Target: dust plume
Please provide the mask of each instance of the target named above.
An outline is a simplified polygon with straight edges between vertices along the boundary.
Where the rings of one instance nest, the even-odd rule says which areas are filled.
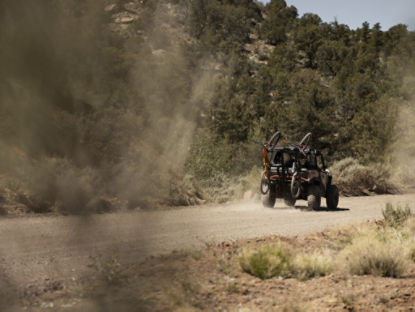
[[[0,203],[10,211],[26,209],[31,212],[57,211],[68,214],[82,214],[132,208],[152,208],[158,205],[191,204],[197,202],[199,195],[190,178],[184,174],[184,167],[199,118],[213,91],[215,77],[211,57],[193,54],[191,41],[185,30],[186,9],[166,1],[140,1],[48,0],[37,2],[17,1],[0,1]],[[120,241],[110,241],[98,251],[108,258],[113,254],[112,248],[118,250],[120,265],[132,258],[123,256],[146,254],[147,243],[143,237],[135,246],[132,252],[127,237],[141,237],[141,226],[158,220],[140,219],[129,228],[135,229],[124,233],[115,216],[104,230],[95,224],[94,216],[70,219],[66,229],[59,229],[63,240],[56,239],[63,249],[80,245],[95,235],[103,239],[119,230]],[[63,279],[70,276],[70,265],[63,259],[52,260],[47,256],[38,263],[28,262],[33,273],[29,275]],[[15,293],[25,287],[23,280],[4,279],[0,290]],[[17,236],[12,233],[15,248],[24,255],[26,245],[17,242]],[[87,244],[81,256],[92,255],[97,252]],[[15,228],[22,242],[30,232]],[[36,234],[43,229],[34,228]],[[99,297],[94,304],[101,302]]]
[[[54,210],[71,213],[111,210],[115,206],[146,208],[154,204],[187,204],[197,202],[198,192],[183,174],[184,165],[201,109],[209,99],[213,83],[213,73],[206,64],[211,61],[191,53],[191,43],[183,31],[185,14],[178,5],[156,1],[114,2],[48,0],[37,3],[22,1],[3,1],[0,7],[0,109],[0,190],[4,199],[9,202],[16,201],[38,212]]]
[[[415,99],[413,96],[410,101],[403,103],[400,108],[397,125],[397,140],[392,146],[391,153],[391,157],[393,164],[393,172],[392,177],[402,189],[411,188],[415,188]]]

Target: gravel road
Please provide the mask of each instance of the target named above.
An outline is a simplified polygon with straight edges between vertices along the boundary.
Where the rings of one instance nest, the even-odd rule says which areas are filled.
[[[164,211],[120,213],[97,215],[86,217],[48,216],[13,218],[0,218],[0,275],[3,288],[8,285],[18,288],[22,285],[33,285],[53,280],[76,280],[86,276],[91,269],[86,265],[94,262],[93,257],[109,257],[115,255],[122,263],[137,262],[149,256],[170,252],[174,250],[200,247],[207,243],[277,234],[287,236],[295,236],[323,230],[328,227],[349,224],[357,224],[366,220],[380,218],[382,209],[386,202],[408,204],[415,203],[415,194],[340,198],[340,209],[336,211],[305,211],[305,201],[299,201],[296,208],[287,208],[279,201],[273,209],[262,207],[261,203],[252,201],[216,206],[202,206]]]

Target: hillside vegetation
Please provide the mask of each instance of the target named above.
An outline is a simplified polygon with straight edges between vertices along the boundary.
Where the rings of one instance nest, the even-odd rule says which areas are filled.
[[[415,33],[400,24],[383,31],[381,25],[364,23],[356,31],[336,22],[326,23],[311,12],[299,17],[295,7],[287,6],[284,0],[273,0],[265,6],[251,0],[185,0],[103,1],[49,0],[36,5],[21,1],[7,1],[0,4],[0,27],[4,30],[0,36],[0,108],[0,189],[3,207],[37,212],[58,211],[67,213],[110,210],[114,207],[145,208],[160,205],[187,205],[215,199],[211,194],[229,184],[248,185],[247,179],[240,181],[238,177],[247,175],[260,161],[258,140],[263,141],[276,129],[282,131],[290,141],[296,141],[307,132],[313,132],[313,145],[325,152],[332,163],[350,156],[364,165],[384,163],[405,173],[405,184],[412,180],[411,172],[396,164],[409,164],[415,148],[411,135],[413,127],[415,78]],[[238,192],[231,189],[218,197],[223,201]]]

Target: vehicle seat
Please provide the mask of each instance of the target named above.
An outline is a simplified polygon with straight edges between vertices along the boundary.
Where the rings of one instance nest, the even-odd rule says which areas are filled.
[[[277,166],[281,167],[282,165],[282,153],[279,151],[276,152],[274,157],[272,157],[271,161],[271,165],[273,166]]]

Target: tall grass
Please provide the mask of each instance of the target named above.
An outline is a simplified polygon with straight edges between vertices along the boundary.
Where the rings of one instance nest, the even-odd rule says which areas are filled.
[[[349,273],[357,275],[370,275],[388,277],[400,277],[405,271],[407,264],[402,246],[397,240],[380,240],[375,233],[361,237],[357,237],[350,246],[346,247],[338,256],[339,265],[348,271]]]
[[[399,205],[395,208],[391,203],[387,203],[385,209],[381,210],[385,221],[388,226],[396,228],[401,227],[402,227],[411,215],[412,214],[410,209],[408,205],[407,204],[404,208]]]
[[[385,227],[372,227],[366,226],[362,230],[357,232],[350,245],[346,246],[340,253],[338,257],[338,264],[352,274],[363,275],[371,275],[387,277],[398,277],[402,276],[408,267],[408,260],[415,260],[415,242],[414,238],[415,230],[415,223],[409,207],[403,208],[399,205],[395,207],[388,202],[383,210],[383,215],[385,223]]]
[[[335,268],[332,255],[330,251],[326,250],[321,251],[319,250],[309,254],[301,254],[296,257],[294,266],[295,270],[295,275],[298,279],[303,280],[329,275]]]

